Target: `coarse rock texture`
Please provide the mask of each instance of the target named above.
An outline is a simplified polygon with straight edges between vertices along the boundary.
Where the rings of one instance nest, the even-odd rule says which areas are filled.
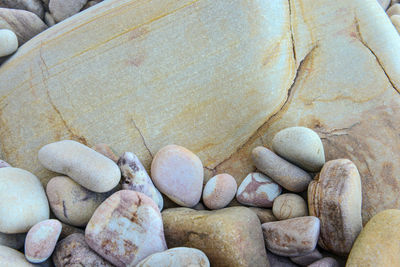
[[[20,9],[24,10],[29,11],[37,15],[38,17],[43,18],[44,14],[44,9],[40,0],[0,0],[0,7],[15,9]]]
[[[256,213],[258,217],[260,220],[261,224],[265,223],[266,222],[276,221],[277,219],[273,214],[272,210],[271,209],[267,209],[255,207],[249,207],[250,210]]]
[[[87,0],[67,0],[69,1],[63,0],[50,0],[49,3],[49,9],[56,22],[59,22],[69,17],[78,13],[87,2]]]
[[[308,209],[307,204],[303,198],[299,195],[290,193],[279,195],[274,201],[272,210],[275,217],[279,220],[283,220],[297,217],[308,216]]]
[[[7,56],[15,52],[18,48],[18,41],[17,37],[14,32],[8,29],[0,29],[0,57]]]
[[[0,262],[1,266],[8,267],[34,267],[36,266],[32,264],[27,261],[22,253],[14,249],[1,245],[0,246]]]
[[[246,175],[254,170],[249,155],[254,147],[262,145],[269,147],[276,132],[288,127],[303,126],[316,130],[324,145],[326,159],[349,158],[356,164],[361,174],[363,187],[363,220],[365,224],[375,213],[388,208],[400,208],[400,156],[399,152],[400,140],[400,94],[400,38],[384,11],[375,0],[291,0],[287,1],[231,0],[154,0],[141,2],[122,0],[103,1],[103,2],[52,27],[22,47],[0,69],[0,134],[2,158],[14,166],[22,166],[40,177],[44,184],[55,175],[48,172],[37,162],[36,153],[45,144],[63,139],[74,139],[92,145],[103,142],[113,145],[117,151],[134,151],[148,171],[153,154],[166,144],[176,143],[188,148],[200,157],[205,167],[206,181],[218,173],[230,173],[240,183]]]
[[[202,198],[205,205],[210,209],[218,209],[226,207],[232,200],[235,196],[237,189],[237,185],[235,179],[230,175],[225,173],[223,174],[219,174],[210,179],[206,184],[203,190]]]
[[[189,247],[196,248],[204,252],[207,256],[212,266],[224,267],[253,266],[268,266],[267,258],[261,229],[261,225],[255,213],[244,207],[232,207],[213,211],[198,211],[187,208],[177,208],[164,210],[162,213],[165,235],[168,247]]]
[[[400,245],[399,241],[400,237],[400,210],[391,209],[380,212],[371,219],[364,228],[356,240],[351,251],[346,264],[346,267],[377,266],[384,266],[391,267],[400,266],[400,260],[399,256],[400,252]]]
[[[9,247],[17,250],[21,249],[24,245],[26,234],[10,234],[0,233],[0,245]]]

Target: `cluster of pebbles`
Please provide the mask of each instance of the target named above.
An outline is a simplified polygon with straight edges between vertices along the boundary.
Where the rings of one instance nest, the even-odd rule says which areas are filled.
[[[226,173],[215,175],[204,184],[204,170],[200,158],[187,149],[177,145],[168,145],[159,150],[152,160],[150,176],[134,152],[125,152],[119,158],[106,144],[99,144],[91,148],[72,140],[64,140],[46,145],[39,150],[38,157],[42,165],[49,170],[61,174],[48,181],[45,191],[36,175],[22,169],[12,167],[7,163],[0,160],[0,266],[33,266],[32,263],[44,266],[162,266],[318,266],[330,267],[337,266],[348,258],[346,266],[368,266],[372,262],[393,264],[388,254],[381,251],[399,236],[400,229],[393,231],[393,227],[400,228],[400,210],[388,210],[377,214],[363,230],[361,215],[361,184],[359,172],[354,164],[348,159],[336,159],[325,162],[323,145],[318,135],[310,129],[303,127],[292,127],[281,130],[274,136],[271,150],[265,147],[255,147],[251,155],[257,171],[248,174],[238,186],[234,177]],[[164,201],[174,202],[176,207],[164,209]],[[235,197],[240,206],[233,206]]]
[[[379,3],[385,11],[388,16],[398,32],[400,33],[400,0],[378,0]]]

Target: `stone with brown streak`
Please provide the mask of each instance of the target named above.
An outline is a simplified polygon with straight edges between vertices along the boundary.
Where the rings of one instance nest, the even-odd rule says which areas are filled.
[[[289,258],[295,263],[301,266],[307,266],[313,263],[314,262],[319,260],[323,258],[322,254],[321,254],[317,248],[315,250],[308,254],[301,256],[293,257]]]
[[[270,222],[278,220],[277,219],[273,214],[272,210],[271,209],[267,209],[254,207],[249,207],[250,210],[256,213],[261,223],[262,224],[266,222]]]
[[[264,246],[260,222],[255,213],[244,207],[232,207],[213,211],[198,211],[186,208],[177,208],[164,210],[162,213],[165,231],[165,235],[168,247],[191,247],[196,248],[204,252],[207,256],[210,262],[211,266],[227,267],[252,266],[269,266]]]
[[[16,9],[20,9],[28,11],[33,13],[37,15],[38,17],[43,18],[44,13],[44,9],[40,0],[0,0],[0,7],[7,8]]]
[[[203,190],[203,196],[202,194],[203,203],[210,209],[218,209],[226,207],[232,200],[235,196],[237,189],[237,185],[235,179],[230,175],[225,173],[223,174],[219,174],[210,179],[206,184]]]
[[[310,215],[318,217],[321,222],[321,231],[319,241],[321,247],[338,255],[347,255],[350,251],[353,243],[362,229],[361,206],[362,197],[360,175],[354,163],[347,159],[339,159],[329,161],[324,165],[320,173],[310,184],[308,190],[308,205]]]
[[[325,257],[307,266],[310,267],[338,267],[340,266],[336,259],[329,257]],[[365,265],[363,266],[367,266],[369,265]]]
[[[303,198],[299,195],[290,193],[279,195],[274,201],[272,210],[275,217],[279,220],[283,220],[298,217],[308,216],[308,209],[307,204]]]
[[[91,148],[98,152],[112,160],[116,163],[118,162],[119,157],[117,156],[116,155],[112,148],[108,145],[104,143],[100,143],[95,145]]]

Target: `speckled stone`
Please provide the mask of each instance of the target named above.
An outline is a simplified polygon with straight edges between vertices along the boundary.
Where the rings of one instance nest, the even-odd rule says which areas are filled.
[[[210,209],[218,209],[226,207],[232,200],[235,196],[237,188],[236,180],[230,174],[222,173],[224,174],[219,174],[211,178],[206,184],[203,190],[203,203]]]
[[[21,249],[24,245],[26,234],[10,234],[0,233],[0,245],[9,247],[17,250]]]
[[[314,262],[319,260],[323,258],[322,254],[320,253],[318,249],[315,249],[315,250],[308,254],[301,256],[293,257],[289,258],[295,263],[301,266],[307,266],[313,263]]]
[[[260,220],[261,224],[268,222],[276,221],[277,219],[273,214],[272,210],[271,209],[267,209],[255,207],[249,207],[250,210],[256,213],[258,217]]]
[[[29,231],[26,237],[25,244],[25,256],[28,261],[34,263],[40,263],[46,261],[50,257],[54,250],[62,229],[61,223],[58,220],[51,219],[40,222],[32,227]]]
[[[325,257],[307,266],[310,267],[338,267],[340,266],[336,259],[329,257]],[[365,266],[379,266],[377,265],[362,265]]]
[[[201,197],[204,175],[203,166],[201,161],[194,153],[183,147],[175,145],[168,145],[159,150],[156,155],[155,155],[151,165],[151,176],[156,187],[163,193],[179,205],[187,207],[192,207],[198,203]]]
[[[11,167],[11,165],[6,162],[7,161],[1,160],[0,161],[0,168],[9,167]]]
[[[274,199],[279,196],[282,191],[281,186],[276,183],[271,179],[263,174],[255,172],[247,175],[240,185],[237,191],[236,198],[241,204],[252,206],[259,207],[267,208],[272,207]]]
[[[162,219],[158,208],[152,199],[139,192],[128,190],[122,190],[115,193],[105,200],[97,209],[90,220],[86,228],[85,233],[86,241],[91,248],[114,265],[122,267],[127,266],[134,266],[143,259],[154,253],[163,251],[167,249],[164,236]]]
[[[3,267],[34,267],[36,266],[32,264],[27,261],[22,253],[14,249],[1,245],[0,246],[0,265]]]
[[[98,152],[112,160],[116,163],[118,163],[117,162],[119,158],[120,157],[116,156],[112,148],[108,145],[103,143],[100,143],[95,145],[91,148]]]
[[[18,49],[18,40],[16,34],[12,31],[8,29],[0,29],[0,57],[11,55],[13,53]]]
[[[298,217],[308,216],[308,208],[306,203],[304,199],[299,195],[290,193],[279,195],[274,201],[272,210],[275,217],[279,220],[283,220]]]

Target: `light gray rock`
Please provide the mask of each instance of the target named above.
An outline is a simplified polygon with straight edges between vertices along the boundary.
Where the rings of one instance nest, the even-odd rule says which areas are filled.
[[[56,22],[51,14],[47,12],[45,12],[44,19],[44,21],[47,25],[48,26],[50,27],[55,25],[56,23]]]
[[[50,12],[56,21],[59,22],[65,19],[78,13],[87,2],[87,0],[67,0],[69,1],[61,0],[50,0],[49,3],[49,8]]]
[[[279,220],[283,220],[298,217],[308,216],[308,208],[306,203],[304,199],[299,195],[290,193],[279,195],[274,201],[272,210],[275,217]]]
[[[44,9],[40,0],[0,0],[0,7],[15,9],[20,9],[28,11],[33,13],[37,15],[38,17],[43,18],[44,14]]]
[[[0,57],[11,55],[13,53],[18,49],[18,41],[17,37],[13,31],[6,29],[0,29]]]

